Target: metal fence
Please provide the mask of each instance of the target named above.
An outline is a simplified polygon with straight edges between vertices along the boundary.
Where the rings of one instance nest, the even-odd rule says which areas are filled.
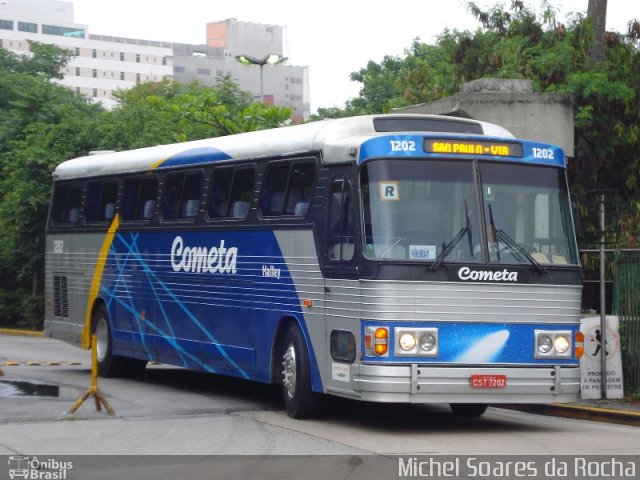
[[[627,394],[640,395],[640,251],[622,252],[616,255],[613,273],[613,301],[612,305],[614,314],[618,315],[620,319],[620,332],[625,390]]]

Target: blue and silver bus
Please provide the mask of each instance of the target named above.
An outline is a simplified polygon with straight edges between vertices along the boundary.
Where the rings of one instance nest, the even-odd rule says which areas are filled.
[[[46,243],[46,334],[88,348],[95,333],[100,375],[111,376],[139,372],[150,361],[282,385],[285,408],[292,418],[312,415],[323,393],[372,402],[448,403],[456,414],[481,416],[487,404],[568,402],[576,399],[579,383],[581,277],[567,183],[565,154],[559,147],[515,138],[504,128],[479,121],[441,116],[387,114],[332,120],[202,140],[78,158],[64,162],[55,169]]]

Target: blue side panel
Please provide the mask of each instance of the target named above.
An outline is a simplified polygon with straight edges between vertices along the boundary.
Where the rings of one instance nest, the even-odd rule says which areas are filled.
[[[308,335],[296,290],[274,233],[265,231],[220,232],[118,233],[114,239],[105,267],[100,294],[106,301],[113,327],[114,353],[179,365],[192,369],[223,373],[254,380],[270,382],[271,352],[275,331],[284,314],[298,319],[304,334]],[[309,341],[312,381],[315,389],[322,389],[317,361]]]
[[[372,159],[381,158],[475,158],[491,161],[511,162],[562,167],[566,167],[566,160],[564,152],[560,147],[531,141],[502,138],[444,135],[385,135],[367,140],[361,144],[357,163],[362,163]],[[523,156],[503,156],[464,154],[430,153],[425,152],[423,146],[425,138],[447,139],[452,140],[489,142],[494,141],[500,143],[514,143],[522,145]]]
[[[226,153],[218,149],[211,147],[201,147],[187,150],[171,157],[164,161],[159,167],[170,167],[195,164],[212,162],[231,159],[232,157]]]
[[[435,358],[395,356],[393,332],[393,327],[391,332],[389,357],[364,356],[364,361],[383,362],[396,361],[428,364],[441,363],[467,365],[485,365],[500,364],[523,365],[568,365],[575,366],[579,363],[576,358],[566,359],[535,359],[534,330],[557,330],[570,331],[573,339],[578,329],[579,325],[537,324],[496,324],[452,322],[401,322],[397,323],[367,321],[363,323],[363,340],[365,326],[438,327],[439,356]]]

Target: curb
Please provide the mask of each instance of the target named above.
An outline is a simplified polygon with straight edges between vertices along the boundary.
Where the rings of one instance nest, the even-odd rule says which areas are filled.
[[[0,334],[3,335],[25,336],[36,337],[43,337],[45,332],[39,331],[34,331],[14,329],[0,328]]]
[[[625,410],[619,410],[597,407],[566,404],[550,404],[548,405],[510,405],[506,408],[538,414],[585,420],[613,423],[631,426],[640,427],[640,412]]]

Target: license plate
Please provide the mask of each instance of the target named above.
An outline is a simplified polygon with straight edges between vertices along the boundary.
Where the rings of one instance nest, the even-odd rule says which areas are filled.
[[[470,380],[470,384],[472,388],[477,389],[499,389],[506,388],[507,384],[507,375],[471,375]]]

